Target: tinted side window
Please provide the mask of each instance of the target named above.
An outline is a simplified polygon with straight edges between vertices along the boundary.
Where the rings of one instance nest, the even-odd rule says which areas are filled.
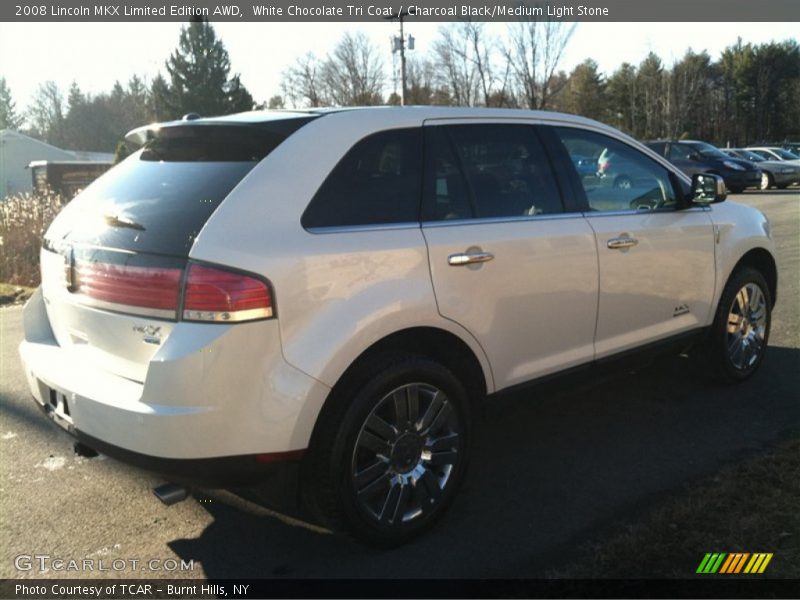
[[[488,124],[449,126],[445,128],[463,172],[470,192],[476,218],[506,217],[558,213],[563,211],[559,190],[555,181],[549,161],[531,126],[522,125],[503,125]]]
[[[693,149],[687,145],[673,143],[670,146],[669,160],[689,160],[691,155],[695,152]]]
[[[309,204],[300,221],[305,228],[385,224],[419,221],[419,200],[421,187],[422,136],[420,128],[379,132],[362,139],[349,151],[328,176]]]
[[[644,154],[626,144],[604,135],[585,130],[569,128],[555,128],[565,149],[571,155],[589,155],[597,158],[597,172],[593,175],[585,175],[580,178],[589,208],[594,211],[612,211],[661,209],[674,208],[677,202],[675,193],[667,170]]]
[[[426,127],[425,138],[426,170],[422,220],[433,221],[473,218],[475,212],[471,196],[462,171],[444,127]]]

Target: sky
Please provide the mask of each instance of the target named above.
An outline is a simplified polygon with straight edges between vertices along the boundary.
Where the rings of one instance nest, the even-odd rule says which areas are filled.
[[[13,23],[1,22],[0,27],[0,77],[5,77],[19,110],[27,106],[38,85],[47,80],[54,80],[65,93],[72,81],[76,81],[83,91],[95,94],[110,90],[116,80],[126,81],[133,73],[150,79],[164,69],[164,61],[177,45],[181,23]],[[744,42],[761,43],[773,40],[797,39],[797,23],[578,23],[560,67],[568,72],[589,56],[598,63],[601,71],[610,74],[623,62],[638,63],[652,50],[668,65],[679,59],[689,47],[696,51],[707,50],[714,60],[723,49],[741,37]],[[229,51],[233,71],[241,74],[242,80],[258,103],[280,93],[281,73],[299,57],[308,52],[323,56],[331,50],[345,31],[364,31],[385,53],[385,65],[389,74],[392,63],[389,39],[397,30],[397,23],[214,23],[215,29]],[[429,50],[441,24],[408,21],[405,30],[416,38],[416,48],[411,54],[424,54]],[[486,28],[501,38],[505,33],[505,23],[491,23]]]

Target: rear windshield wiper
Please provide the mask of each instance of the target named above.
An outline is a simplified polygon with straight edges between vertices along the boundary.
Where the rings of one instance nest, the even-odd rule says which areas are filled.
[[[116,215],[107,215],[104,215],[104,217],[106,224],[113,227],[121,227],[144,231],[146,227],[130,219]]]

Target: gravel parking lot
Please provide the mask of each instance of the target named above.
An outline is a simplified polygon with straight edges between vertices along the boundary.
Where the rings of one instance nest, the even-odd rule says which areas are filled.
[[[52,558],[123,560],[126,568],[93,574],[99,576],[240,578],[245,577],[534,577],[566,561],[583,540],[610,531],[680,487],[800,432],[800,190],[749,192],[730,199],[759,207],[770,218],[778,246],[780,284],[769,352],[759,373],[743,386],[723,387],[708,382],[689,369],[686,358],[668,358],[630,375],[535,396],[524,393],[498,400],[480,423],[469,478],[452,508],[434,531],[412,545],[391,551],[375,551],[268,510],[257,500],[260,490],[237,493],[222,491],[194,497],[171,507],[163,506],[150,491],[161,479],[103,457],[88,459],[73,455],[71,440],[41,415],[29,397],[16,350],[22,336],[20,307],[0,308],[0,540],[0,577],[87,577],[93,573],[58,571],[50,564],[44,573],[35,561],[29,570],[15,558],[21,555],[48,555]],[[168,559],[194,561],[194,570],[176,570]]]

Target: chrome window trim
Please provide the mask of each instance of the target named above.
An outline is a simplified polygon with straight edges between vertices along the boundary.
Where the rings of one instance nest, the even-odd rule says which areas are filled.
[[[563,213],[554,213],[539,215],[530,215],[495,217],[427,221],[422,222],[422,227],[427,228],[487,224],[511,223],[522,222],[583,218],[583,214],[579,212],[565,212]]]
[[[304,229],[309,233],[317,235],[321,234],[395,230],[406,230],[433,227],[504,223],[511,222],[545,221],[549,220],[582,218],[584,214],[580,212],[564,212],[539,215],[529,215],[458,219],[388,224],[341,226],[310,228]]]
[[[639,210],[633,209],[629,210],[609,211],[586,211],[580,214],[587,218],[591,217],[614,216],[639,215],[666,214],[692,212],[705,212],[711,210],[710,206],[694,206],[687,208],[682,209],[678,208],[663,210]]]
[[[395,223],[356,225],[333,226],[327,227],[319,227],[303,228],[307,232],[315,235],[337,233],[374,231],[397,230],[419,229],[421,224],[417,221],[414,222],[405,222]]]

